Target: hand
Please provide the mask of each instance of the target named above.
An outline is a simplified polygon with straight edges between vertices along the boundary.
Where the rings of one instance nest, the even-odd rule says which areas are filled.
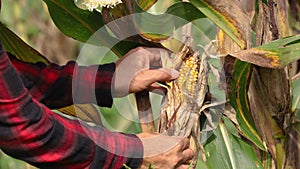
[[[175,70],[166,68],[162,68],[161,57],[170,57],[167,51],[163,49],[159,48],[149,48],[139,47],[130,51],[124,56],[116,62],[116,69],[114,77],[113,90],[113,97],[121,97],[125,96],[130,93],[133,93],[147,89],[147,90],[151,91],[155,89],[161,89],[161,87],[154,83],[159,81],[163,82],[172,80],[178,77],[178,72]]]
[[[167,136],[159,134],[142,133],[137,135],[141,140],[143,144],[144,151],[144,155],[142,163],[140,168],[144,169],[148,169],[150,165],[154,166],[156,168],[172,169],[176,168],[183,169],[187,169],[189,166],[189,162],[194,156],[193,150],[189,149],[189,141],[187,138],[171,136]]]

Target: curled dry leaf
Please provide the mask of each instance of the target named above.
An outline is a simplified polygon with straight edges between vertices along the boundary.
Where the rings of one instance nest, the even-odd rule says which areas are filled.
[[[95,106],[91,104],[75,104],[73,105],[59,109],[58,110],[63,113],[67,115],[72,116],[78,118],[87,122],[90,122],[98,125],[102,125],[101,117],[100,116],[99,112]]]

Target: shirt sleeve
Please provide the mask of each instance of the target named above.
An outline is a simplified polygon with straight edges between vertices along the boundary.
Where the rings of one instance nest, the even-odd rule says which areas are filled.
[[[40,168],[51,169],[55,168],[60,169],[107,168],[122,168],[124,164],[132,168],[137,168],[141,162],[143,153],[142,142],[134,135],[128,135],[115,132],[111,132],[106,129],[99,126],[91,126],[79,120],[71,120],[63,117],[53,112],[45,106],[32,97],[23,84],[15,69],[12,65],[6,54],[2,52],[0,56],[0,148],[9,155],[27,162]]]
[[[10,55],[10,60],[16,69],[24,84],[34,98],[52,109],[56,109],[74,104],[79,104],[92,103],[104,107],[111,107],[113,102],[111,91],[111,85],[115,68],[115,64],[113,63],[101,65],[79,66],[75,61],[69,61],[66,65],[62,66],[52,63],[50,65],[46,65],[43,63],[34,63],[36,64],[27,63],[17,60],[14,56]]]

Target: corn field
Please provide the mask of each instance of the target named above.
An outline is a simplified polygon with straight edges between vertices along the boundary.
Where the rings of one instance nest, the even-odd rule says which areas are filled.
[[[190,145],[197,155],[190,163],[196,168],[207,169],[250,169],[254,168],[273,169],[300,169],[300,33],[300,0],[192,0],[186,1],[124,0],[113,8],[97,6],[94,10],[80,1],[60,0],[43,0],[47,6],[50,15],[57,28],[66,36],[81,42],[110,48],[114,56],[121,57],[131,49],[139,46],[156,47],[167,49],[173,53],[166,59],[161,58],[164,65],[179,70],[179,76],[176,80],[162,84],[166,88],[167,92],[159,106],[159,117],[154,120],[152,109],[157,108],[151,105],[149,92],[145,91],[135,94],[137,115],[141,124],[134,132],[158,132],[169,135],[184,136],[190,138]],[[40,61],[48,64],[45,57],[32,48],[28,51],[23,50],[29,46],[25,43],[6,26],[1,24],[0,38],[7,50],[22,60],[33,63]],[[99,125],[103,124],[102,116],[95,105],[75,105],[57,110],[58,111]],[[19,44],[17,49],[12,43]],[[30,58],[22,57],[30,54]]]

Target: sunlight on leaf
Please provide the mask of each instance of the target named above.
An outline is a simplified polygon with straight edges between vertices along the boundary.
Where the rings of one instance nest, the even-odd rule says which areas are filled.
[[[239,45],[241,49],[244,49],[251,46],[251,34],[250,30],[251,30],[250,24],[248,22],[249,18],[247,16],[233,1],[211,0],[191,0],[190,2],[201,11],[204,15],[210,19],[217,25],[231,38]]]
[[[99,112],[95,106],[91,104],[76,104],[70,106],[58,109],[58,111],[59,111],[70,116],[71,116],[82,119],[83,120],[87,122],[91,122],[100,125],[102,125],[101,120],[99,113]]]
[[[271,68],[276,68],[274,69],[282,68],[293,62],[298,60],[300,57],[299,52],[300,54],[300,35],[296,35],[294,36],[288,37],[276,40],[264,45],[238,52],[231,54],[230,55],[234,57],[243,61],[257,65],[262,67]]]
[[[134,3],[134,9],[136,13],[141,13],[140,17],[136,17],[134,21],[135,21],[136,26],[142,37],[150,41],[155,42],[162,42],[169,39],[175,29],[181,27],[191,21],[205,17],[200,11],[191,4],[186,2],[177,2],[169,7],[164,14],[160,14],[156,15],[148,13],[141,8],[137,3]]]
[[[147,10],[153,6],[158,0],[137,0],[138,3],[141,8],[146,11]]]

